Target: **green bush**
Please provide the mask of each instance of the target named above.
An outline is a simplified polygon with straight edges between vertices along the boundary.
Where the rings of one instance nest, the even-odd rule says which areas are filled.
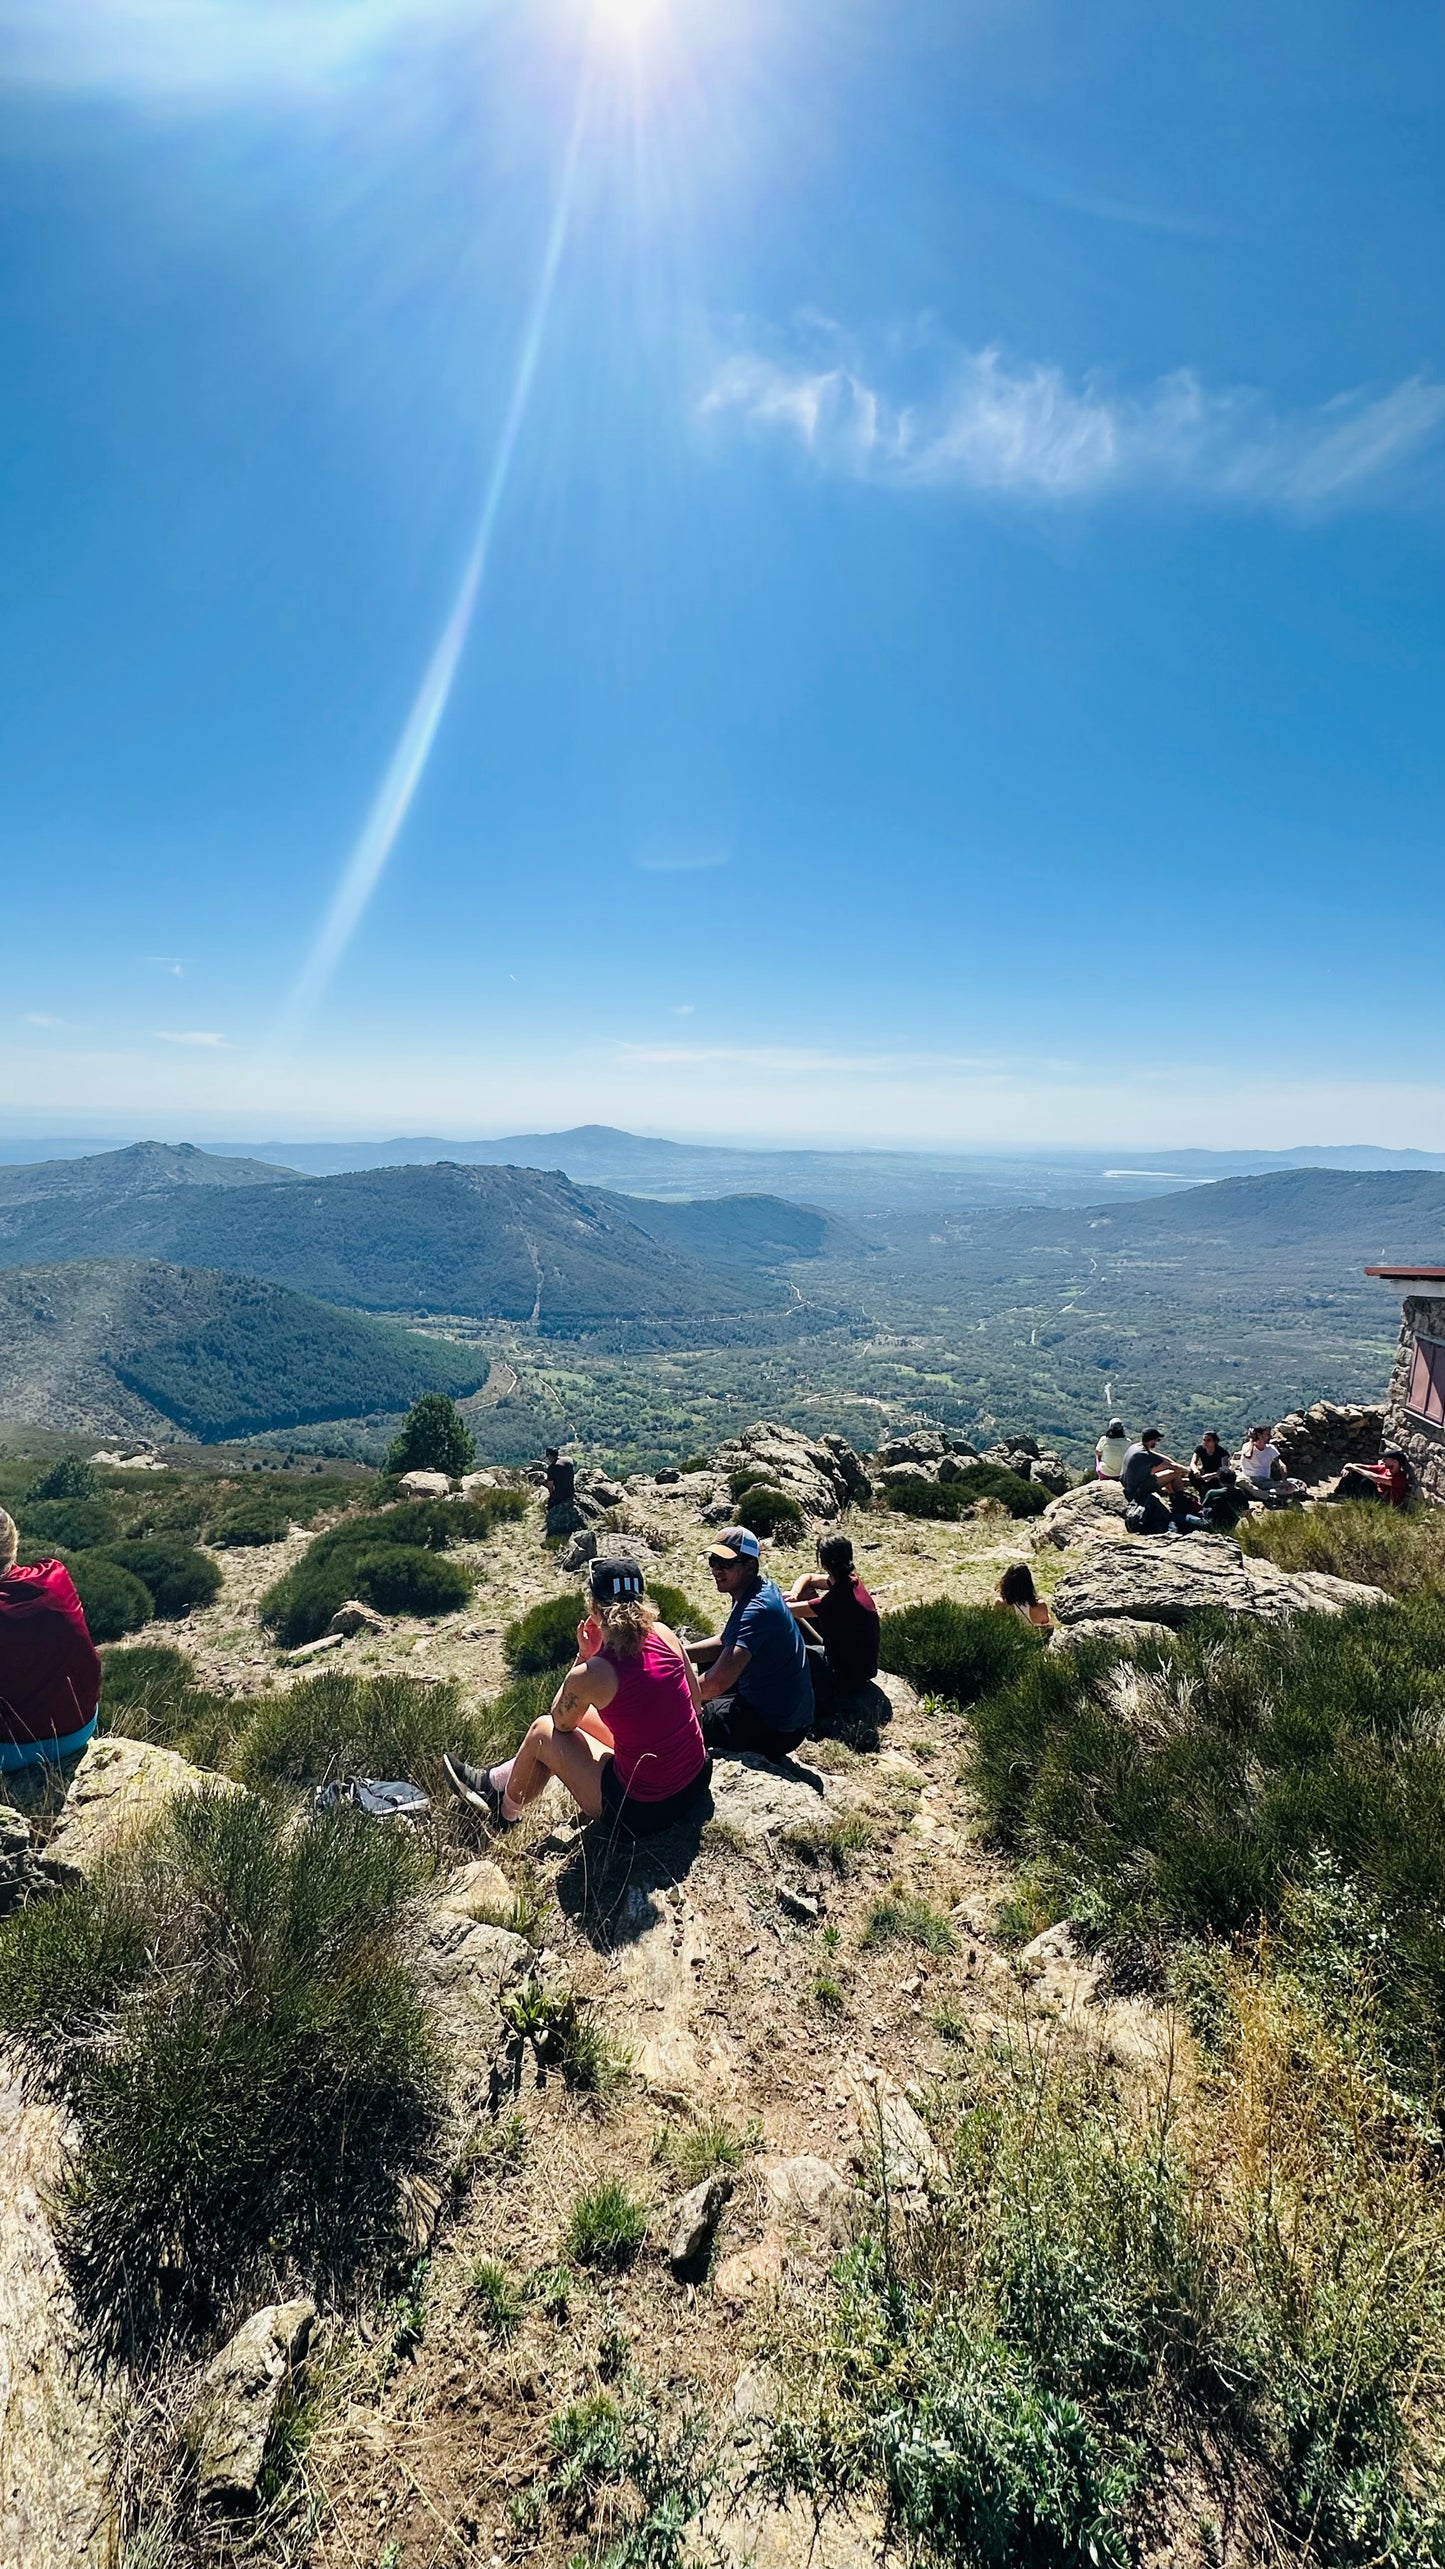
[[[667,1583],[650,1578],[647,1582],[647,1592],[662,1621],[681,1638],[688,1639],[706,1637],[714,1628],[715,1618],[689,1600],[683,1592]]]
[[[289,1533],[292,1520],[289,1508],[279,1494],[258,1492],[244,1495],[227,1505],[207,1528],[207,1542],[218,1548],[262,1547],[283,1540]]]
[[[152,1621],[155,1611],[151,1594],[142,1580],[117,1564],[104,1552],[92,1551],[70,1555],[66,1564],[79,1594],[92,1640],[97,1643],[116,1641]]]
[[[385,1613],[441,1614],[457,1609],[473,1591],[473,1573],[413,1543],[388,1543],[378,1529],[387,1520],[375,1518],[370,1541],[322,1537],[261,1597],[260,1617],[286,1647],[295,1647],[323,1634],[340,1604],[354,1597]]]
[[[728,1489],[735,1504],[751,1489],[768,1483],[768,1475],[765,1469],[755,1463],[735,1467],[728,1475]]]
[[[114,1512],[101,1502],[81,1500],[58,1500],[26,1506],[20,1528],[28,1551],[48,1547],[58,1554],[90,1549],[106,1543],[117,1534],[117,1522]]]
[[[411,1408],[398,1435],[387,1452],[386,1469],[393,1476],[414,1470],[445,1472],[455,1480],[471,1468],[475,1454],[474,1438],[452,1402],[444,1393],[424,1393]]]
[[[413,1546],[382,1547],[355,1557],[354,1594],[383,1614],[441,1615],[454,1612],[466,1603],[475,1585],[474,1574],[465,1567]]]
[[[503,1645],[507,1665],[522,1677],[570,1667],[577,1657],[577,1626],[585,1610],[575,1587],[546,1599],[512,1622],[505,1631]]]
[[[995,1499],[1005,1506],[1012,1517],[1023,1519],[1042,1514],[1050,1495],[1040,1486],[1001,1466],[977,1462],[963,1467],[957,1479],[933,1482],[922,1475],[888,1484],[884,1495],[889,1509],[920,1519],[957,1520],[982,1500]]]
[[[1395,1596],[1445,1593],[1445,1510],[1425,1505],[1402,1513],[1368,1500],[1323,1505],[1309,1510],[1284,1509],[1251,1513],[1235,1527],[1235,1535],[1247,1555],[1266,1558],[1285,1571],[1316,1571],[1381,1587]]]
[[[949,1599],[937,1599],[883,1615],[880,1626],[880,1664],[885,1671],[902,1677],[920,1693],[968,1705],[1008,1684],[1043,1648],[1042,1636],[1010,1611],[996,1606],[965,1606]]]
[[[328,1668],[256,1703],[232,1754],[232,1772],[249,1786],[314,1784],[334,1775],[408,1779],[432,1789],[442,1788],[441,1759],[448,1749],[478,1759],[489,1738],[485,1721],[462,1711],[458,1686],[393,1675],[366,1677]]]
[[[868,1951],[900,1942],[937,1955],[954,1951],[958,1941],[949,1919],[924,1898],[896,1892],[871,1903],[860,1938],[860,1946]]]
[[[247,1712],[246,1700],[212,1692],[197,1683],[193,1663],[182,1651],[164,1644],[136,1644],[102,1651],[101,1730],[174,1750],[203,1767],[218,1767]]]
[[[60,1460],[31,1484],[26,1494],[27,1502],[94,1501],[100,1496],[100,1483],[94,1466],[79,1456],[67,1456]]]
[[[1403,1604],[1265,1626],[1240,1618],[1198,1623],[1125,1663],[1104,1644],[1066,1654],[1043,1654],[973,1713],[972,1777],[994,1840],[1021,1855],[1046,1907],[1081,1912],[1114,1943],[1159,1952],[1180,1938],[1229,1937],[1279,1915],[1285,1896],[1323,1855],[1342,1866],[1381,1921],[1379,2005],[1405,2055],[1445,2063],[1445,1769],[1435,1737],[1445,1711],[1445,1600],[1424,1596]]]
[[[802,1509],[791,1495],[766,1483],[758,1483],[747,1489],[737,1503],[737,1522],[763,1539],[772,1537],[787,1542],[799,1535],[805,1525]]]
[[[218,1790],[174,1801],[153,1830],[84,1888],[23,1910],[0,1928],[0,2027],[27,2042],[35,2067],[75,2118],[79,2153],[55,2172],[59,2246],[79,2314],[99,2355],[117,2360],[151,2354],[173,2331],[209,2331],[237,2307],[295,2284],[331,2289],[394,2248],[398,2182],[428,2148],[439,2118],[439,2071],[426,2016],[400,1957],[399,1930],[418,1883],[418,1852],[409,1832],[380,1827],[351,1811],[297,1820],[251,1797]]]
[[[153,1538],[109,1543],[103,1549],[103,1556],[144,1583],[151,1595],[157,1618],[178,1620],[194,1608],[210,1604],[223,1586],[220,1568],[203,1553],[182,1541]]]

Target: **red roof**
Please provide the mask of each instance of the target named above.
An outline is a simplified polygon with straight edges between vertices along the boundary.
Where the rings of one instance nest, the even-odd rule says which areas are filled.
[[[1370,1265],[1363,1271],[1369,1276],[1387,1280],[1421,1282],[1445,1282],[1445,1267],[1400,1266],[1390,1265]]]

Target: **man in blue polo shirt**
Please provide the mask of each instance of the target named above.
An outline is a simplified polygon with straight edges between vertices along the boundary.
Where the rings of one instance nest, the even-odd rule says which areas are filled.
[[[716,1587],[730,1600],[731,1609],[721,1635],[690,1645],[704,1706],[730,1694],[733,1700],[727,1713],[705,1718],[704,1729],[710,1746],[753,1751],[772,1758],[786,1757],[810,1730],[813,1714],[813,1691],[803,1636],[777,1584],[762,1575],[758,1537],[745,1528],[731,1527],[723,1531],[707,1555]]]

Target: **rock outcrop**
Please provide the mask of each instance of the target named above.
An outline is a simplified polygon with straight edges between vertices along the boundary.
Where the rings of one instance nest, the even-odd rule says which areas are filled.
[[[1063,1625],[1120,1618],[1178,1627],[1202,1612],[1224,1611],[1276,1623],[1302,1611],[1339,1613],[1349,1605],[1386,1603],[1383,1590],[1314,1573],[1284,1573],[1266,1561],[1243,1558],[1235,1545],[1219,1537],[1135,1537],[1124,1533],[1116,1542],[1094,1544],[1082,1562],[1064,1573],[1051,1600],[1055,1617]]]
[[[806,1439],[799,1431],[764,1421],[718,1449],[717,1466],[723,1475],[749,1467],[763,1472],[769,1482],[794,1498],[807,1517],[829,1521],[851,1503],[864,1503],[871,1494],[871,1482],[860,1457],[839,1437],[831,1436],[816,1442]]]
[[[150,1744],[112,1735],[97,1738],[85,1753],[38,1859],[43,1872],[54,1886],[69,1887],[89,1879],[97,1864],[152,1824],[173,1797],[202,1790],[233,1795],[242,1787],[196,1767],[176,1753]]]
[[[192,2428],[197,2465],[198,2492],[203,2505],[239,2509],[254,2506],[277,2409],[287,2377],[303,2359],[316,2317],[315,2306],[308,2298],[256,2311],[212,2361],[204,2375]]]
[[[1034,1550],[1063,1549],[1124,1537],[1126,1504],[1121,1483],[1110,1480],[1089,1480],[1053,1499],[1034,1526],[1033,1543]]]
[[[106,2467],[106,2415],[101,2387],[76,2358],[73,2306],[46,2210],[71,2137],[60,2109],[0,2080],[0,2561],[6,2569],[104,2569],[113,2560]]]

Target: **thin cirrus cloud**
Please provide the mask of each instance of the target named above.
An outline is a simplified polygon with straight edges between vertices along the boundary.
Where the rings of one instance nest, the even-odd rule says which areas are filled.
[[[224,1047],[226,1042],[224,1035],[218,1032],[190,1030],[179,1031],[157,1030],[154,1040],[186,1047],[215,1049]]]
[[[885,368],[841,354],[833,337],[827,363],[748,350],[718,366],[700,401],[702,416],[791,440],[822,470],[875,484],[1063,505],[1149,489],[1216,503],[1302,511],[1384,504],[1418,487],[1445,447],[1445,386],[1418,375],[1385,390],[1344,392],[1312,408],[1282,413],[1259,391],[1243,387],[1210,389],[1192,369],[1177,370],[1135,393],[1116,389],[1097,373],[1073,381],[1055,364],[1010,362],[999,349],[931,348],[927,380],[917,392],[891,388]]]
[[[9,83],[66,91],[164,95],[262,88],[304,89],[350,77],[394,44],[478,20],[487,0],[0,0],[0,77]]]

